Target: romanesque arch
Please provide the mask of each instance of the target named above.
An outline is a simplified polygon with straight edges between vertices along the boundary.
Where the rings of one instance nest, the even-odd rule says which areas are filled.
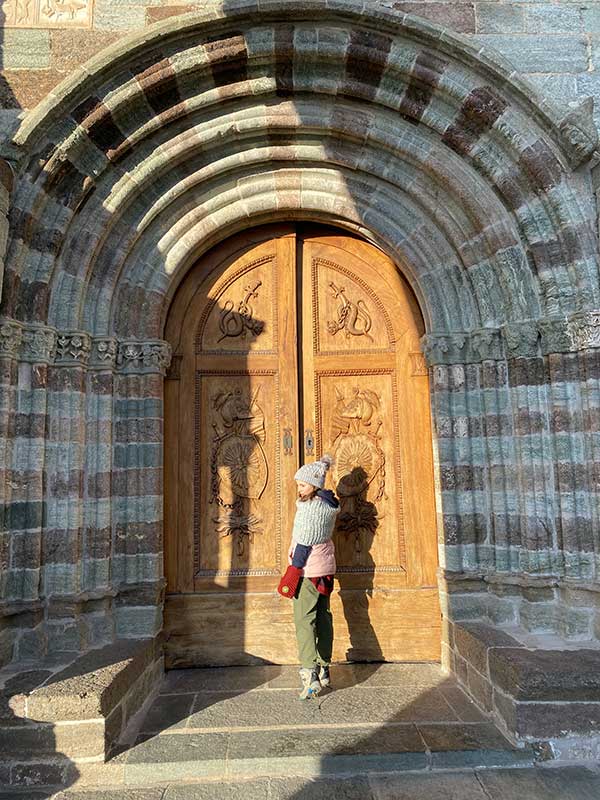
[[[83,616],[51,622],[36,634],[43,649],[49,630],[83,644],[113,635],[150,634],[160,627],[162,378],[170,357],[161,332],[169,302],[187,270],[205,250],[239,230],[262,222],[297,218],[328,222],[360,232],[395,258],[419,298],[428,328],[422,344],[432,372],[442,505],[443,561],[449,573],[501,576],[525,573],[583,580],[594,578],[599,544],[591,427],[597,407],[599,316],[598,246],[592,205],[581,198],[598,137],[586,109],[557,109],[536,95],[498,56],[385,4],[340,0],[326,10],[293,0],[266,4],[225,0],[125,39],[75,72],[23,121],[10,151],[14,172],[0,327],[3,386],[2,445],[11,479],[3,484],[10,541],[4,596],[25,604],[63,594],[73,599]],[[477,614],[501,618],[501,605],[485,593],[477,596]]]

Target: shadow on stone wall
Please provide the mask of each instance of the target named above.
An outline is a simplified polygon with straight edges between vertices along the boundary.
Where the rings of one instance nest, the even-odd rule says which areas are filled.
[[[5,68],[3,53],[8,30],[6,26],[6,14],[2,5],[0,5],[0,109],[18,109],[21,107],[17,100],[11,87],[8,81],[3,73]],[[17,0],[13,1],[18,3]]]

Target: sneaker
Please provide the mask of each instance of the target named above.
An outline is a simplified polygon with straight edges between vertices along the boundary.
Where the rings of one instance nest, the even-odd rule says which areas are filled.
[[[317,695],[321,689],[321,685],[319,678],[318,670],[316,667],[311,669],[305,668],[300,669],[300,675],[302,683],[302,690],[299,696],[302,699],[309,699],[312,697]]]
[[[329,687],[331,683],[329,666],[321,665],[319,668],[319,672],[318,676],[321,687]]]

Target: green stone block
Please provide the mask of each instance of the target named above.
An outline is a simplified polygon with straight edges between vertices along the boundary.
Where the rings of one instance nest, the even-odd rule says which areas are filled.
[[[2,33],[2,42],[0,46],[0,54],[3,69],[44,69],[50,67],[50,34],[49,30],[19,29],[5,28]]]

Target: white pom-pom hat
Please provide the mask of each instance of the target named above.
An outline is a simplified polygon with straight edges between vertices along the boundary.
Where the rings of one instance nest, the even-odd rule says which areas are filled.
[[[327,471],[328,471],[333,463],[332,457],[328,455],[324,455],[321,459],[314,462],[303,465],[295,474],[294,479],[311,485],[321,489],[323,488]]]

